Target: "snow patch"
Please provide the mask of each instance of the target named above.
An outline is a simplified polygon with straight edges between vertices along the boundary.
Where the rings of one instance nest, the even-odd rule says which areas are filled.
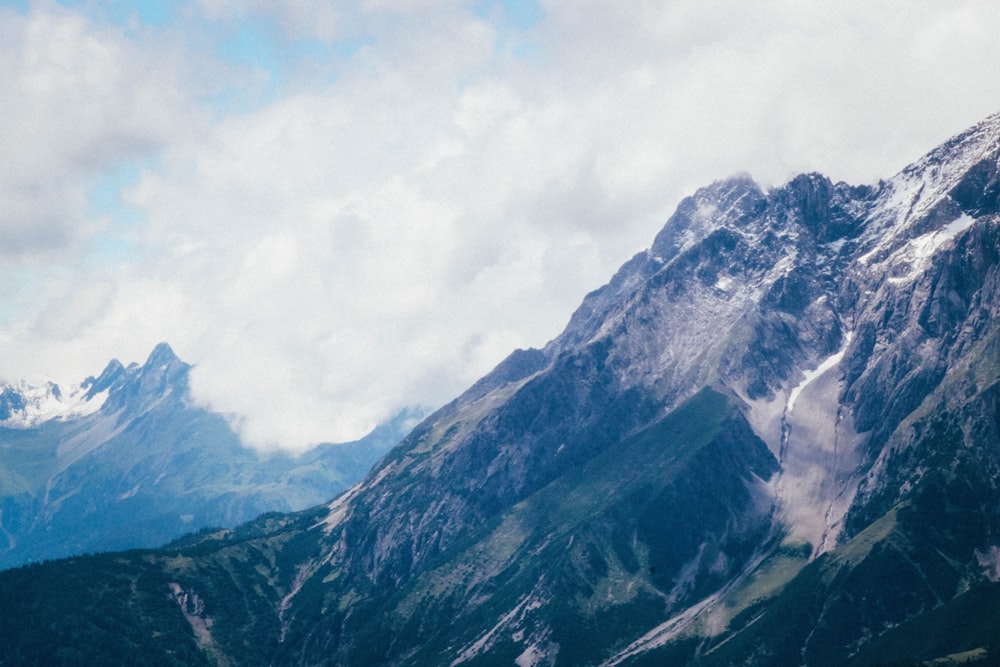
[[[103,406],[108,396],[108,389],[91,397],[87,397],[87,388],[77,385],[71,386],[68,392],[63,393],[57,384],[46,378],[34,381],[22,380],[15,384],[6,386],[2,392],[16,394],[24,407],[10,409],[10,417],[0,422],[0,426],[19,429],[29,429],[51,420],[65,421],[94,414]]]
[[[728,291],[732,287],[733,283],[733,278],[727,275],[721,275],[716,282],[714,287],[718,290],[724,292]]]
[[[893,275],[887,279],[892,284],[905,284],[920,276],[929,266],[934,255],[958,235],[966,230],[975,223],[975,219],[964,214],[940,229],[932,231],[910,240],[901,248],[891,255],[887,263]]]
[[[843,247],[847,240],[844,238],[842,238],[825,244],[826,251],[830,254],[836,255],[840,253]]]
[[[853,337],[853,332],[848,332],[845,336],[845,340],[841,349],[822,362],[816,369],[805,372],[802,382],[791,390],[788,398],[787,407],[787,413],[791,414],[799,394],[810,384],[840,363]]]

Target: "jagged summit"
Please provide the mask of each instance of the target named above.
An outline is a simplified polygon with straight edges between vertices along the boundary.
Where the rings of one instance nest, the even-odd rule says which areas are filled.
[[[905,168],[890,180],[882,183],[869,225],[867,240],[876,259],[884,257],[897,249],[906,241],[940,229],[963,217],[975,218],[999,212],[1000,186],[997,182],[998,162],[1000,158],[1000,112],[956,136]]]
[[[693,195],[682,200],[673,214],[654,240],[650,251],[654,257],[666,264],[680,252],[705,238],[712,231],[721,227],[732,225],[734,221],[745,218],[747,213],[759,206],[764,197],[764,192],[749,174],[737,174],[727,179],[721,180],[699,190]]]
[[[112,359],[98,377],[89,376],[80,386],[88,391],[86,395],[88,401],[97,395],[108,390],[125,372],[125,368],[118,359]]]
[[[905,167],[893,180],[901,176],[925,178],[940,181],[947,188],[949,176],[953,179],[971,171],[979,164],[985,161],[996,161],[1000,148],[1000,112],[997,112],[961,133],[956,135],[915,162]]]
[[[112,359],[98,377],[89,376],[78,385],[63,388],[45,377],[38,381],[24,380],[0,388],[0,426],[11,428],[30,428],[49,421],[68,421],[93,415],[100,411],[113,412],[124,406],[137,394],[145,393],[153,400],[172,383],[182,392],[186,389],[186,374],[190,367],[176,356],[170,346],[164,342],[155,347],[142,367],[134,363],[125,368],[117,359]]]
[[[266,512],[299,510],[324,501],[363,476],[380,455],[402,438],[405,425],[415,414],[405,412],[356,443],[319,445],[296,456],[275,452],[264,458],[244,443],[224,416],[197,405],[190,397],[187,383],[190,366],[177,358],[168,344],[157,345],[143,365],[112,360],[98,377],[89,377],[80,385],[62,389],[50,381],[24,382],[0,388],[0,569],[51,558],[115,549],[158,546],[204,526],[234,526]],[[0,663],[11,658],[0,645]]]
[[[154,347],[145,364],[145,367],[162,366],[179,360],[173,350],[167,342],[161,342]]]

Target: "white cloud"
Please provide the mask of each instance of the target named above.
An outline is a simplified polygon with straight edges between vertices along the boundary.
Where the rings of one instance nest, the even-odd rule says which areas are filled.
[[[741,169],[775,185],[803,169],[857,182],[874,182],[1000,106],[1000,92],[980,80],[998,58],[1000,17],[990,2],[797,3],[677,2],[545,2],[543,19],[517,38],[459,2],[341,4],[328,16],[326,3],[237,3],[201,0],[178,14],[178,24],[163,30],[129,32],[42,2],[23,17],[7,12],[1,22],[0,83],[18,94],[0,103],[0,139],[11,148],[0,168],[6,308],[0,310],[0,376],[41,371],[76,382],[112,357],[141,360],[158,340],[168,340],[186,360],[197,363],[192,385],[199,400],[230,414],[255,445],[300,448],[312,442],[353,438],[405,405],[444,403],[518,346],[541,345],[557,333],[584,294],[606,280],[622,261],[648,245],[681,195]],[[356,42],[326,67],[300,74],[289,57],[288,85],[260,80],[214,57],[213,25],[226,34],[246,20],[276,22],[288,48],[299,39]],[[143,220],[127,228],[89,206],[93,184],[125,162],[144,159],[138,183],[122,193]],[[127,236],[135,248],[113,264],[87,253],[93,235]],[[252,108],[217,99],[246,92],[251,87]]]
[[[0,106],[0,143],[4,148],[0,169],[0,224],[5,238],[0,259],[36,253],[51,253],[77,242],[89,232],[87,182],[121,162],[146,156],[175,132],[183,121],[180,101],[157,61],[110,29],[97,29],[83,18],[56,5],[45,5],[23,17],[10,10],[3,11],[0,32],[0,86],[5,91]]]
[[[470,135],[480,135],[492,129],[502,120],[509,117],[520,109],[522,105],[516,94],[509,87],[497,82],[488,82],[468,87],[462,93],[459,100],[459,107],[455,117],[455,123],[461,130]]]

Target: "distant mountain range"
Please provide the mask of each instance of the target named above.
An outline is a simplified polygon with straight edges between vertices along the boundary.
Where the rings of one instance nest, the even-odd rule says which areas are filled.
[[[0,651],[7,662],[57,664],[115,662],[137,654],[148,664],[271,665],[751,665],[1000,664],[1000,118],[997,114],[959,135],[885,182],[857,187],[808,173],[767,191],[745,175],[719,181],[684,199],[647,251],[635,255],[606,285],[586,297],[562,334],[541,350],[518,350],[470,389],[422,422],[358,484],[328,505],[183,539],[163,549],[71,559],[0,573]],[[129,478],[114,491],[126,495],[137,483]]]
[[[143,366],[110,361],[103,373],[65,391],[51,381],[21,382],[0,388],[0,568],[89,552],[158,546],[203,527],[235,526],[270,511],[295,511],[321,503],[361,479],[382,455],[401,440],[418,415],[403,413],[359,442],[320,445],[299,456],[277,453],[263,456],[244,445],[223,416],[193,405],[188,392],[189,365],[178,359],[167,344],[158,345]]]

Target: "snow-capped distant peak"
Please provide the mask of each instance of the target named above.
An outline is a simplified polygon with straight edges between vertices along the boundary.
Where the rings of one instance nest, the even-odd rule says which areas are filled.
[[[11,428],[31,428],[43,423],[54,420],[64,421],[92,414],[101,408],[108,396],[108,389],[88,397],[88,387],[83,385],[72,385],[67,392],[63,392],[57,384],[47,379],[33,381],[22,380],[4,387],[0,391],[1,409],[7,414],[6,418],[0,421],[0,426]]]

